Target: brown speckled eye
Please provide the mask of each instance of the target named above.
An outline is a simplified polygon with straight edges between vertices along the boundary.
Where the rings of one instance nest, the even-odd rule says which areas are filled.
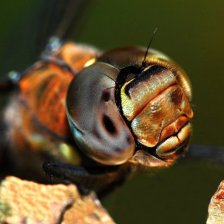
[[[135,143],[130,130],[124,121],[118,109],[114,99],[115,83],[113,79],[117,74],[120,71],[114,67],[104,63],[96,63],[86,68],[71,81],[67,95],[66,103],[68,120],[75,140],[82,150],[86,153],[93,159],[103,164],[110,165],[114,165],[123,163],[130,159],[133,156],[135,148]]]

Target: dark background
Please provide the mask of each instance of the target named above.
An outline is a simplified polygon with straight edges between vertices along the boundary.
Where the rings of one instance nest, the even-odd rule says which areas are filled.
[[[164,52],[179,63],[187,72],[192,82],[193,90],[193,105],[195,114],[194,123],[193,143],[213,145],[224,145],[223,129],[224,125],[224,110],[223,97],[224,81],[223,58],[224,47],[223,43],[224,37],[223,23],[224,19],[224,1],[195,0],[137,0],[109,1],[95,0],[87,9],[74,28],[74,33],[68,37],[78,42],[87,43],[104,50],[125,45],[147,45],[153,30],[157,25],[159,29],[153,42],[152,47]],[[205,223],[208,204],[211,196],[215,191],[224,174],[223,166],[219,164],[211,164],[205,161],[195,161],[189,162],[180,162],[170,169],[144,173],[137,175],[114,193],[105,199],[103,203],[118,223]],[[47,19],[40,15],[46,1],[35,0],[31,1],[25,0],[7,0],[1,1],[0,14],[0,74],[4,75],[11,70],[22,70],[34,62],[38,50],[37,37],[40,33],[40,27],[47,24]]]

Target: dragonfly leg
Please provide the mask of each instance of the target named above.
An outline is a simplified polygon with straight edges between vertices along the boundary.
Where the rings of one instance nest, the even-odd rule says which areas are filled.
[[[93,190],[100,194],[101,196],[106,194],[110,192],[124,181],[130,172],[130,169],[126,166],[127,167],[122,166],[112,167],[86,167],[67,164],[63,163],[55,162],[45,162],[43,165],[43,169],[49,177],[54,177],[58,178],[64,182],[68,182],[76,184],[79,189],[81,194],[88,194]]]
[[[186,155],[186,157],[188,160],[197,159],[218,163],[223,163],[224,161],[224,147],[220,146],[214,146],[204,145],[192,144],[189,149],[189,151]]]

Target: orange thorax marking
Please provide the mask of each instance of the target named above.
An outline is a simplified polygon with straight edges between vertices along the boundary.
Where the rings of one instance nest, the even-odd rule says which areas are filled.
[[[21,91],[22,98],[24,99],[26,106],[28,106],[29,110],[33,115],[40,123],[42,125],[54,133],[62,137],[66,137],[69,133],[69,129],[67,121],[66,114],[65,102],[67,90],[72,78],[74,77],[74,73],[73,73],[66,68],[62,67],[56,63],[42,62],[37,62],[34,66],[25,73],[22,79],[19,84]],[[68,42],[61,47],[58,52],[48,57],[54,61],[60,60],[69,65],[76,73],[83,69],[84,66],[87,61],[96,57],[99,53],[97,50],[82,46],[78,44]]]
[[[66,115],[65,102],[66,95],[69,83],[74,76],[74,74],[64,68],[62,68],[55,64],[47,64],[41,62],[34,64],[34,68],[30,69],[24,76],[20,82],[20,87],[22,96],[31,113],[32,113],[35,119],[42,125],[59,136],[66,137],[69,131]]]

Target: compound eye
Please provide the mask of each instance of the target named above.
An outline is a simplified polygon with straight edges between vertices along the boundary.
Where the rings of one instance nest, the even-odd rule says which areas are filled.
[[[66,102],[68,119],[74,139],[79,147],[93,159],[100,163],[107,165],[115,165],[124,163],[134,154],[135,146],[135,142],[129,129],[121,116],[114,99],[115,84],[114,80],[119,72],[116,68],[108,64],[102,63],[96,63],[86,68],[73,79],[68,90]]]

